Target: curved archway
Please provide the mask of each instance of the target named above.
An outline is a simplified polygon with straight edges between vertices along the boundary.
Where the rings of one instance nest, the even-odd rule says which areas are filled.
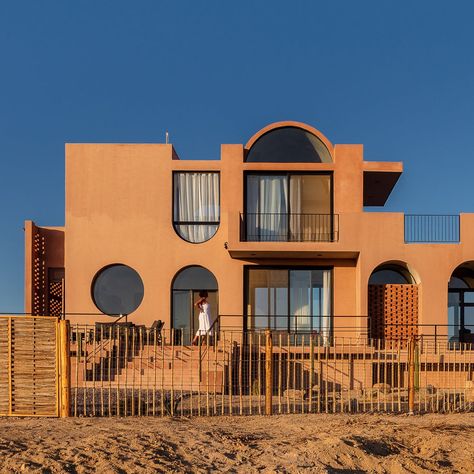
[[[402,340],[417,334],[418,330],[418,288],[419,279],[415,278],[415,273],[405,262],[395,261],[388,261],[377,266],[372,272],[368,281],[368,328],[371,339]]]
[[[199,299],[199,292],[203,291],[207,291],[208,295],[208,299],[211,309],[211,318],[216,319],[218,312],[218,284],[216,279],[212,272],[201,266],[194,265],[186,267],[180,270],[173,279],[171,290],[172,306],[172,326],[175,330],[175,343],[180,344],[182,343],[186,345],[190,344],[198,328],[199,314],[199,310],[193,304]]]
[[[448,284],[448,337],[451,342],[474,343],[474,261],[467,261],[455,268],[450,277]]]
[[[269,125],[255,134],[249,141],[245,147],[247,151],[245,159],[246,162],[300,162],[329,163],[333,161],[332,156],[332,145],[326,137],[317,130],[305,124],[297,122],[280,122]]]

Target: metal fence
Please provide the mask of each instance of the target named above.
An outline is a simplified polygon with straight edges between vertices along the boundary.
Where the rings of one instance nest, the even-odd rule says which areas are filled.
[[[406,243],[458,243],[460,240],[460,215],[404,215],[404,234]]]
[[[413,338],[409,341],[368,340],[364,338],[335,337],[329,342],[310,334],[289,334],[285,332],[260,332],[224,331],[200,339],[197,346],[184,345],[179,331],[150,329],[136,326],[99,324],[95,326],[72,326],[70,342],[71,379],[71,414],[77,416],[178,416],[276,414],[292,413],[431,412],[470,411],[474,406],[474,344],[453,343],[439,337],[436,342],[432,339]]]

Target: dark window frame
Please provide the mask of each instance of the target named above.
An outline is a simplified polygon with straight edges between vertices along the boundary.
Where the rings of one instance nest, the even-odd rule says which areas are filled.
[[[172,210],[171,214],[172,226],[176,234],[183,240],[188,243],[198,245],[207,242],[216,236],[220,228],[221,210],[221,172],[218,170],[172,170],[172,177],[171,196]],[[179,221],[175,220],[175,175],[184,173],[188,174],[208,174],[212,173],[218,175],[219,211],[219,219],[216,221]],[[178,225],[216,225],[217,228],[214,234],[208,239],[201,242],[193,242],[183,237],[179,232],[177,228]]]
[[[465,322],[465,307],[474,307],[474,302],[470,303],[465,303],[465,293],[474,293],[474,288],[464,288],[460,289],[452,288],[448,288],[448,298],[450,293],[459,295],[459,307],[460,311],[459,318],[459,326],[457,327],[459,336],[460,342],[464,342],[460,339],[462,339],[461,332],[463,332],[463,334],[466,329]],[[474,335],[474,328],[471,324],[468,329]],[[448,327],[449,325],[449,319],[448,321]]]
[[[174,291],[185,291],[189,292],[190,297],[192,298],[192,292],[204,289],[202,288],[182,288],[176,289],[174,288],[175,282],[178,276],[184,271],[195,267],[199,267],[205,270],[211,274],[214,278],[216,282],[216,289],[205,289],[210,293],[217,293],[217,304],[215,318],[216,321],[219,316],[218,308],[219,306],[219,283],[216,277],[212,271],[205,267],[201,265],[195,264],[197,265],[188,265],[178,270],[173,277],[171,281],[169,296],[170,296],[170,328],[174,329],[174,303],[173,301]]]
[[[304,334],[309,332],[307,331],[291,330],[291,313],[290,288],[290,271],[299,270],[303,271],[322,270],[331,270],[331,283],[330,287],[331,295],[331,312],[330,316],[331,320],[331,327],[330,332],[332,337],[334,318],[334,266],[322,266],[310,265],[312,266],[296,265],[244,265],[244,293],[243,297],[244,311],[243,332],[249,332],[248,322],[250,317],[255,315],[248,315],[249,293],[249,275],[251,270],[287,270],[288,274],[288,288],[287,314],[286,316],[288,320],[287,325],[287,334]],[[274,317],[277,315],[268,315],[268,318]]]
[[[248,191],[248,176],[286,176],[288,185],[288,210],[286,214],[287,216],[291,216],[290,184],[292,175],[326,176],[330,176],[330,210],[331,222],[330,231],[333,238],[328,242],[333,242],[337,240],[335,237],[335,224],[334,201],[334,171],[307,171],[309,170],[301,171],[294,170],[288,171],[289,170],[275,171],[245,170],[243,173],[243,179],[244,183],[243,190],[243,202],[244,216],[247,215]],[[247,240],[247,233],[246,218],[244,217],[244,231],[240,234]],[[293,241],[288,237],[286,241],[288,242]]]

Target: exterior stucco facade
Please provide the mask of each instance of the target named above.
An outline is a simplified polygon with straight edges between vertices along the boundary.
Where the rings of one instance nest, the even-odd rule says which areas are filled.
[[[306,125],[293,122],[280,122],[261,130],[244,145],[222,145],[220,160],[198,161],[180,160],[170,144],[66,144],[66,211],[64,228],[52,229],[59,235],[49,239],[45,227],[44,272],[48,267],[64,267],[64,312],[73,324],[112,320],[107,316],[100,316],[91,296],[91,284],[96,274],[104,267],[117,263],[128,265],[140,273],[144,286],[144,298],[139,307],[128,319],[134,323],[148,325],[161,318],[167,327],[173,327],[171,290],[174,278],[183,268],[196,265],[204,267],[214,274],[218,284],[218,309],[224,327],[243,327],[245,311],[245,269],[249,266],[301,268],[332,268],[332,308],[334,331],[340,326],[352,326],[348,336],[365,333],[367,326],[369,279],[374,269],[386,262],[400,262],[409,269],[419,288],[418,319],[420,335],[433,329],[428,325],[439,325],[438,334],[446,334],[448,295],[448,283],[454,270],[461,264],[474,260],[474,214],[460,215],[460,241],[456,243],[405,243],[403,213],[364,212],[364,202],[374,199],[386,199],[392,188],[383,182],[395,182],[403,170],[402,163],[364,161],[363,145],[333,145],[318,131]],[[333,211],[337,218],[337,240],[325,242],[244,241],[241,237],[241,213],[245,211],[245,175],[250,172],[328,172],[332,177]],[[178,171],[218,172],[220,185],[220,222],[216,234],[204,243],[189,243],[178,235],[173,225],[173,173]],[[298,163],[245,162],[245,154],[259,138],[269,131],[285,126],[300,127],[319,137],[333,157],[330,163]],[[26,243],[25,312],[33,312],[35,275],[32,253],[34,224],[27,222]],[[369,175],[376,178],[364,186],[364,181]]]

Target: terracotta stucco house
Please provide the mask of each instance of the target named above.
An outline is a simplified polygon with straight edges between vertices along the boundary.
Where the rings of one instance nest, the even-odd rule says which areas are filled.
[[[299,122],[278,122],[259,130],[246,144],[222,145],[220,160],[197,161],[180,159],[171,144],[66,144],[66,206],[64,227],[44,227],[27,220],[25,227],[25,313],[65,315],[73,323],[111,322],[123,313],[132,323],[150,326],[156,320],[164,321],[165,328],[182,329],[188,342],[196,329],[196,312],[192,306],[200,290],[208,290],[214,319],[219,315],[219,327],[249,330],[269,327],[283,331],[316,333],[328,341],[334,333],[364,338],[398,338],[414,334],[437,335],[470,342],[474,323],[474,215],[446,216],[407,216],[401,213],[369,212],[363,208],[384,205],[403,171],[403,163],[364,161],[363,145],[333,145],[319,130]]]

